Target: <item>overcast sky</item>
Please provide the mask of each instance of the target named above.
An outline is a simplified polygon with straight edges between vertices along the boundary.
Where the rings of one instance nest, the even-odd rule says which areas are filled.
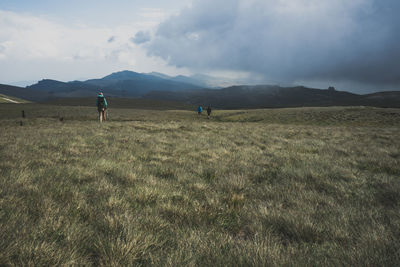
[[[303,85],[324,88],[332,85],[342,90],[364,92],[400,89],[400,1],[396,0],[195,0],[149,0],[145,1],[121,0],[108,1],[102,0],[71,1],[51,0],[0,0],[0,84],[21,81],[32,81],[49,78],[65,81],[101,77],[113,72],[127,69],[139,72],[159,71],[170,75],[201,73],[238,78],[247,78],[247,83],[264,83],[286,85]]]

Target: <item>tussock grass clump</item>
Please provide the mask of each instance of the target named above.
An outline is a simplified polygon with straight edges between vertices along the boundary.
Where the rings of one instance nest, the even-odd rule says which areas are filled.
[[[14,105],[0,105],[0,119],[2,126],[0,137],[0,265],[164,265],[215,266],[324,265],[394,266],[400,264],[400,201],[399,110],[356,107],[352,108],[313,108],[241,111],[214,111],[211,120],[188,111],[111,110],[110,121],[100,125],[96,120],[96,109],[87,107],[54,107],[30,104],[24,106],[27,115],[23,128],[18,124],[20,113]],[[65,121],[57,120],[60,113]]]

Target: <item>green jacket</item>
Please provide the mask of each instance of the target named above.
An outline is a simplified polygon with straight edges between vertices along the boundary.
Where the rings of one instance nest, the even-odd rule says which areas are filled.
[[[98,108],[104,108],[102,107],[106,108],[108,107],[107,102],[105,97],[99,94],[98,96],[97,94],[97,98],[96,105]]]

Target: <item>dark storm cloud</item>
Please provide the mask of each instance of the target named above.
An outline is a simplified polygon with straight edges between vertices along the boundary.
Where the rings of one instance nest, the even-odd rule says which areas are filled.
[[[161,57],[173,65],[201,70],[231,70],[246,71],[284,82],[291,82],[301,80],[317,80],[346,81],[369,84],[400,84],[400,17],[397,13],[400,9],[400,0],[334,0],[330,1],[306,0],[195,0],[191,8],[184,9],[178,16],[171,17],[160,25],[153,39],[147,46],[149,54]]]
[[[149,32],[140,31],[138,32],[137,32],[135,36],[131,38],[131,41],[136,44],[142,44],[147,42],[151,40],[151,37]]]

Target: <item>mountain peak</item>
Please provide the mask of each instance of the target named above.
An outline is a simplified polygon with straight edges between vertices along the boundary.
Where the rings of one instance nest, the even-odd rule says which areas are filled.
[[[64,82],[59,81],[51,79],[43,79],[39,81],[35,84],[28,86],[26,87],[34,87],[36,85],[41,84],[39,85],[44,85],[65,84]]]
[[[104,77],[103,79],[108,79],[115,80],[113,79],[124,80],[129,80],[138,78],[140,75],[139,73],[127,70],[123,70],[125,71],[115,72],[109,75]]]

